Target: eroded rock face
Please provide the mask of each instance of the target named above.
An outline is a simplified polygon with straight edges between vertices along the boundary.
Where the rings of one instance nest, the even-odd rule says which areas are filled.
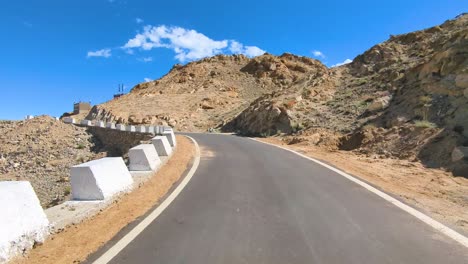
[[[264,99],[262,98],[253,103],[250,107],[245,110],[233,120],[222,128],[226,131],[236,131],[241,134],[267,136],[279,133],[291,133],[293,130],[291,117],[289,111],[283,107],[276,105],[268,99]]]

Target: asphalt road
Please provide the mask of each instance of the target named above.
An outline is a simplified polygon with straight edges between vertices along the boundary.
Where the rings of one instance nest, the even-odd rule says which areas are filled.
[[[330,170],[287,151],[247,139],[233,136],[208,134],[191,134],[198,142],[202,150],[202,158],[199,168],[184,190],[165,211],[111,261],[111,263],[204,263],[301,263],[424,263],[468,263],[467,249],[419,220],[374,194]]]

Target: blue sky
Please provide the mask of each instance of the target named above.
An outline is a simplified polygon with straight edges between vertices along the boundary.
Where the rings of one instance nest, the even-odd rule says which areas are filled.
[[[287,52],[316,58],[329,66],[351,59],[378,43],[387,40],[390,34],[399,34],[434,26],[468,10],[468,0],[419,0],[367,1],[361,0],[347,1],[329,0],[325,1],[297,0],[280,1],[276,0],[265,1],[239,0],[226,3],[219,1],[202,1],[84,0],[76,1],[56,0],[2,1],[0,12],[0,32],[1,36],[0,61],[0,119],[20,119],[29,114],[46,114],[58,116],[67,111],[71,111],[73,102],[81,100],[97,104],[111,99],[119,83],[123,83],[129,89],[146,78],[156,79],[162,76],[176,63],[186,63],[192,60],[219,53],[243,53],[253,57],[265,51],[277,55]]]

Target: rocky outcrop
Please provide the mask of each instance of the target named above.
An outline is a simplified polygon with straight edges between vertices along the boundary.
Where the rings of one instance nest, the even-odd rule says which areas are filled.
[[[118,122],[117,122],[120,118],[116,116],[109,111],[104,108],[102,108],[98,106],[93,106],[91,110],[88,114],[85,119],[88,120],[98,120],[106,122],[113,122],[120,123]]]
[[[253,102],[250,106],[234,119],[222,127],[222,131],[234,131],[244,135],[253,135],[268,136],[280,133],[291,133],[293,130],[293,125],[289,111],[285,107],[276,105],[266,98],[261,98]]]

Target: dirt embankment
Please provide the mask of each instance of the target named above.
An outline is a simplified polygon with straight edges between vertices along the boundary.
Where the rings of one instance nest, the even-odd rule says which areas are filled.
[[[285,141],[277,137],[260,139],[264,141],[283,146],[328,163],[348,173],[358,177],[389,193],[397,196],[409,204],[419,208],[434,218],[468,234],[468,179],[461,177],[455,177],[449,172],[443,170],[426,168],[422,163],[409,161],[404,159],[396,159],[388,157],[381,157],[354,152],[337,150],[336,145],[328,144],[334,141],[330,138],[314,141],[303,141],[288,145],[289,140]],[[317,144],[322,141],[323,145]]]
[[[77,164],[103,157],[107,154],[100,152],[92,136],[83,128],[66,124],[47,116],[40,116],[33,119],[24,121],[0,121],[0,180],[21,180],[30,181],[41,203],[44,208],[53,206],[69,198],[71,188],[69,178],[70,167]]]
[[[149,181],[145,182],[142,186],[128,194],[124,195],[109,207],[97,215],[77,225],[71,226],[67,228],[62,232],[51,236],[41,245],[39,245],[33,249],[24,257],[15,259],[12,263],[17,264],[32,264],[79,263],[85,260],[87,256],[96,251],[107,242],[113,238],[120,230],[135,220],[143,215],[161,200],[171,189],[173,185],[177,183],[191,162],[195,154],[195,149],[193,143],[188,139],[182,136],[177,136],[177,140],[178,144],[172,157]]]

